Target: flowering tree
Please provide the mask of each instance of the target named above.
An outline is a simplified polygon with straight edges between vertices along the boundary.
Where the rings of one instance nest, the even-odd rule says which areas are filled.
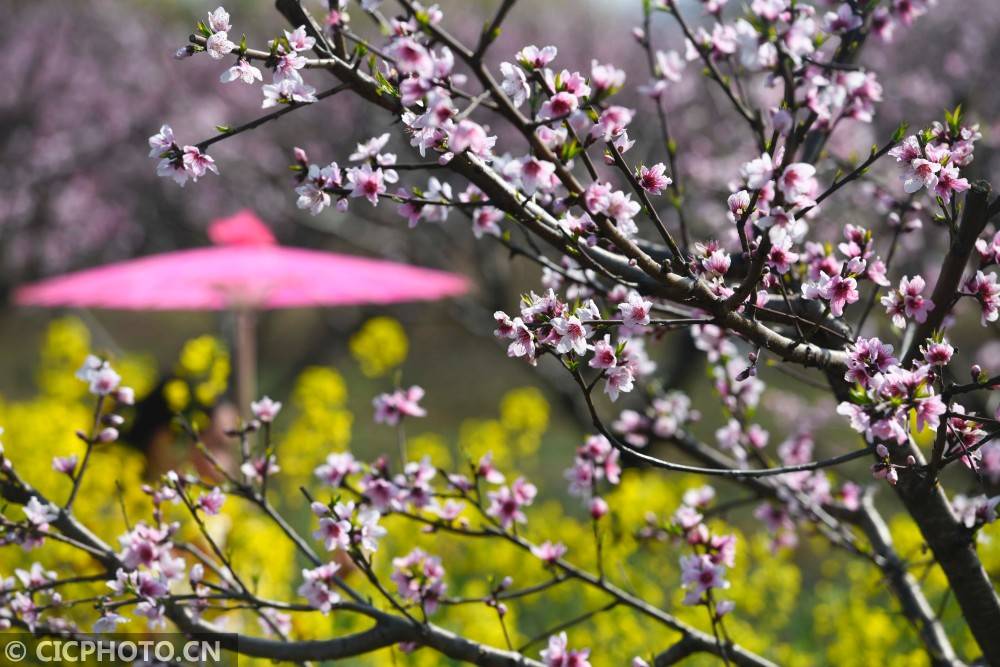
[[[842,132],[871,121],[883,91],[875,74],[859,63],[868,40],[896,38],[929,7],[921,1],[823,3],[754,0],[746,9],[708,0],[697,23],[675,0],[645,0],[634,38],[650,75],[638,90],[652,108],[650,142],[663,161],[637,165],[638,111],[614,102],[626,79],[618,67],[594,59],[586,73],[559,64],[556,47],[526,45],[493,68],[485,60],[515,2],[504,0],[470,45],[450,34],[441,10],[409,1],[333,2],[319,22],[295,0],[277,0],[289,28],[255,49],[222,7],[211,11],[177,55],[217,59],[227,85],[261,85],[263,116],[198,142],[182,141],[167,124],[148,140],[158,173],[183,185],[220,173],[208,149],[305,107],[353,94],[395,121],[413,161],[389,151],[390,133],[364,140],[340,165],[293,150],[296,205],[317,215],[328,209],[393,205],[411,227],[461,216],[474,234],[542,267],[544,288],[526,295],[515,313],[496,312],[492,324],[513,359],[559,367],[585,404],[594,433],[578,448],[566,473],[570,493],[584,502],[593,531],[592,569],[529,520],[536,485],[496,467],[489,455],[450,471],[407,457],[403,422],[424,416],[421,387],[402,388],[374,399],[376,420],[399,429],[401,461],[361,462],[345,451],[332,454],[314,470],[326,493],[303,493],[314,515],[311,541],[271,503],[282,462],[270,434],[282,405],[265,397],[252,405],[256,419],[229,434],[240,444],[238,467],[212,457],[212,474],[172,472],[147,489],[153,508],[150,520],[130,525],[116,550],[93,532],[72,509],[92,451],[117,438],[117,405],[131,399],[107,361],[91,357],[79,373],[97,400],[83,457],[52,462],[72,483],[65,502],[36,492],[5,457],[0,490],[24,515],[3,519],[7,540],[29,549],[60,541],[97,559],[109,589],[96,603],[96,630],[110,629],[136,615],[195,634],[217,637],[245,655],[295,661],[339,659],[396,645],[482,665],[589,665],[601,649],[568,645],[566,630],[618,605],[670,631],[655,653],[634,657],[633,665],[668,665],[702,652],[735,664],[772,665],[767,655],[746,648],[726,627],[740,611],[728,597],[728,576],[740,549],[735,537],[709,519],[725,512],[710,486],[690,490],[677,508],[650,507],[653,515],[629,531],[676,544],[684,606],[702,610],[700,625],[632,591],[627,579],[656,574],[612,570],[605,556],[615,509],[607,499],[628,466],[717,478],[747,492],[776,549],[794,546],[800,531],[815,534],[878,571],[931,663],[954,665],[973,658],[1000,665],[1000,600],[978,550],[978,534],[996,518],[997,499],[986,492],[1000,480],[999,420],[984,414],[1000,378],[975,365],[959,371],[954,345],[972,308],[987,331],[1000,313],[1000,234],[986,231],[1000,207],[985,181],[970,182],[979,126],[965,122],[961,107],[911,134],[903,124],[860,159],[843,158],[829,148]],[[753,154],[703,192],[726,207],[699,202],[666,104],[676,83],[700,73],[727,104],[726,122],[740,127]],[[262,598],[206,527],[205,518],[219,512],[229,493],[248,502],[279,528],[308,564],[296,596]],[[401,518],[437,535],[501,542],[535,556],[551,576],[524,586],[499,572],[480,598],[448,596],[448,562],[423,548],[385,555],[386,518]],[[832,443],[839,453],[818,459],[813,425],[799,423],[776,448],[759,422],[764,370],[773,367],[827,393],[857,436],[857,444]],[[687,336],[706,357],[725,417],[709,443],[693,434],[701,409],[657,373],[646,347]],[[610,606],[559,622],[540,651],[514,646],[506,625],[510,606],[566,583],[602,592]],[[950,633],[896,544],[872,495],[877,485],[889,485],[916,526],[961,613],[963,627]],[[4,619],[38,633],[76,632],[77,625],[59,614],[67,579],[38,567],[5,586]],[[443,606],[481,604],[494,611],[507,645],[498,648],[433,623]],[[315,613],[364,616],[367,628],[318,641],[297,640],[291,618]],[[917,234],[939,263],[935,276],[896,270],[900,237]],[[223,635],[214,619],[228,613],[256,613],[268,637]],[[841,223],[836,201],[851,191],[873,216],[873,228]],[[685,37],[683,53],[657,49],[659,16],[672,18]],[[868,488],[849,478],[850,461],[871,460]],[[364,37],[359,15],[386,36]],[[967,631],[973,646],[965,657],[955,638]],[[183,537],[177,514],[196,529],[196,539]],[[635,403],[615,416],[612,405],[627,398]],[[899,172],[899,184],[879,180],[886,170]]]

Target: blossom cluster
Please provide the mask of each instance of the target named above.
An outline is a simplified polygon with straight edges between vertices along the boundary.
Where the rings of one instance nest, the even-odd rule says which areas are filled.
[[[494,333],[497,337],[510,340],[507,350],[508,356],[523,358],[534,365],[539,355],[546,352],[575,361],[581,361],[588,356],[587,366],[597,370],[604,379],[604,391],[612,401],[634,389],[634,380],[649,376],[655,369],[655,364],[647,356],[643,340],[639,335],[650,325],[653,303],[634,292],[621,291],[617,310],[620,320],[609,321],[602,318],[600,309],[592,299],[574,308],[557,296],[554,290],[550,289],[541,296],[533,292],[524,298],[524,304],[518,316],[512,318],[503,311],[497,311],[494,316],[497,327]],[[617,327],[619,340],[613,345],[610,333],[599,337],[602,328],[610,324]]]
[[[903,368],[893,354],[893,346],[882,342],[877,338],[860,338],[851,346],[845,379],[858,386],[853,402],[844,401],[839,405],[838,412],[849,417],[852,428],[864,435],[869,442],[887,442],[902,444],[910,437],[911,417],[915,417],[916,428],[921,431],[926,427],[937,430],[943,416],[949,409],[936,389],[935,381],[939,378],[939,369],[949,363],[954,350],[944,341],[929,341],[923,349],[923,358],[915,362],[912,368]],[[897,479],[896,466],[887,467],[879,464],[875,471],[883,472],[892,483]]]
[[[954,116],[950,115],[948,125],[936,121],[930,129],[920,134],[906,137],[900,145],[890,150],[889,154],[906,166],[906,172],[901,176],[906,193],[915,193],[925,188],[945,204],[950,203],[954,193],[961,193],[971,188],[968,180],[960,175],[960,168],[968,166],[972,162],[975,142],[982,136],[977,125],[967,126],[960,124],[959,110]]]
[[[713,488],[706,486],[686,492],[682,504],[673,515],[671,528],[695,553],[680,558],[681,578],[685,590],[684,605],[708,605],[715,617],[722,617],[734,608],[730,601],[715,599],[714,592],[729,589],[730,584],[725,578],[727,568],[735,566],[736,542],[734,535],[714,535],[705,522],[705,517],[702,513],[716,496]]]

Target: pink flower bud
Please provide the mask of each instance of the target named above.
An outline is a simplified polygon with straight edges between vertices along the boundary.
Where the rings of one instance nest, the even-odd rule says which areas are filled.
[[[134,390],[130,387],[120,387],[115,394],[115,400],[124,405],[134,405]]]
[[[890,484],[895,485],[898,480],[898,475],[897,471],[895,467],[890,467],[886,475],[886,479]]]
[[[889,452],[885,445],[880,443],[876,447],[876,452],[879,457],[884,458],[888,458]]]
[[[76,468],[78,458],[75,454],[70,456],[60,457],[54,457],[52,461],[53,470],[68,475],[72,475]]]
[[[107,413],[102,418],[102,422],[106,425],[116,427],[121,426],[124,422],[124,418],[117,414],[111,413]]]
[[[601,497],[596,497],[591,500],[589,507],[590,516],[595,520],[599,520],[607,514],[609,510],[608,504]]]
[[[116,441],[119,437],[119,433],[117,429],[112,427],[106,427],[98,434],[98,441],[102,443],[108,443]]]
[[[916,460],[914,456],[913,455],[909,455],[906,459],[906,463],[911,466],[915,466],[916,464]]]
[[[970,370],[970,374],[973,382],[979,382],[979,379],[982,373],[982,369],[980,365],[974,364]]]

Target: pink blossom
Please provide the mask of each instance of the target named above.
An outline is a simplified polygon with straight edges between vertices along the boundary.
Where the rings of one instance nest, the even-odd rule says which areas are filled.
[[[502,484],[505,480],[504,476],[494,465],[492,452],[487,452],[478,462],[476,470],[476,475],[482,478],[487,482],[491,484]]]
[[[644,190],[653,195],[659,195],[673,182],[671,178],[666,175],[666,166],[662,163],[658,163],[649,168],[642,166],[639,171],[638,178],[640,185]]]
[[[384,133],[380,135],[370,138],[368,141],[357,144],[355,150],[349,156],[349,161],[363,161],[375,159],[385,147],[388,143],[390,139],[390,133]]]
[[[339,564],[332,562],[311,570],[303,569],[302,574],[304,582],[298,590],[299,595],[304,596],[310,605],[325,614],[331,610],[333,606],[340,602],[340,595],[332,589],[340,566]]]
[[[939,425],[940,417],[947,411],[947,407],[939,396],[935,395],[917,401],[916,412],[917,426],[918,430],[922,430],[926,427],[936,430]]]
[[[550,162],[531,157],[522,162],[520,177],[522,187],[529,196],[533,194],[538,190],[547,190],[551,188],[556,184],[555,171],[555,165]]]
[[[501,236],[501,229],[499,223],[505,218],[505,213],[500,209],[490,206],[475,209],[473,213],[473,226],[472,228],[475,238],[479,239],[486,235],[498,237]]]
[[[263,86],[261,90],[265,94],[261,106],[263,108],[270,108],[280,104],[303,103],[316,102],[315,88],[306,84],[302,80],[295,78],[285,78]]]
[[[273,475],[281,470],[274,455],[269,457],[260,457],[251,459],[242,464],[240,468],[243,475],[249,480],[254,480],[263,479],[265,475]]]
[[[370,165],[366,163],[359,167],[347,170],[347,178],[352,187],[350,197],[365,197],[373,206],[377,206],[380,195],[384,194],[386,190],[384,173],[380,167],[373,170]]]
[[[263,81],[261,70],[252,65],[248,60],[241,58],[238,62],[223,73],[220,77],[221,82],[226,83],[234,81],[238,79],[247,84],[252,84],[256,81]]]
[[[206,40],[205,48],[210,57],[216,60],[220,60],[237,48],[237,45],[228,39],[227,31],[217,31]]]
[[[215,165],[214,159],[204,153],[196,146],[189,146],[183,146],[182,159],[185,170],[195,182],[209,171],[218,174],[218,169]]]
[[[547,648],[540,652],[540,656],[545,667],[591,667],[589,660],[590,649],[576,650],[569,650],[565,631],[549,637]]]
[[[251,402],[251,411],[256,419],[264,423],[271,423],[280,411],[282,406],[281,402],[274,401],[266,395],[257,401]]]
[[[121,379],[120,375],[111,368],[105,361],[99,369],[92,372],[88,377],[90,393],[100,396],[106,396],[116,391],[120,383]]]
[[[396,67],[404,75],[416,75],[422,78],[431,78],[434,73],[434,63],[427,49],[413,38],[407,37],[402,37],[393,41],[389,48],[389,53],[395,60]]]
[[[574,352],[578,355],[584,355],[587,350],[587,338],[589,334],[588,328],[574,315],[567,318],[554,318],[550,323],[558,339],[556,343],[556,351],[563,354]]]
[[[559,542],[554,543],[550,541],[545,541],[540,545],[534,546],[531,550],[532,554],[541,560],[550,564],[554,563],[563,557],[567,551],[567,547]]]
[[[384,393],[377,396],[373,400],[375,411],[374,419],[376,423],[384,423],[392,426],[399,424],[403,417],[426,417],[426,411],[418,404],[426,392],[419,386],[415,385],[405,390],[399,389],[391,393]]]
[[[980,262],[982,266],[987,266],[1000,263],[1000,230],[994,234],[991,241],[984,238],[977,239],[975,246],[980,258]]]
[[[634,111],[621,106],[610,106],[601,113],[598,121],[591,130],[590,135],[594,138],[600,139],[604,141],[610,141],[624,131],[626,127],[631,121],[634,115]]]
[[[603,339],[595,343],[594,348],[594,354],[589,363],[590,368],[609,369],[617,366],[616,349],[610,342],[610,337],[606,334]]]
[[[312,49],[315,45],[315,38],[307,34],[306,29],[304,25],[300,25],[294,31],[290,32],[286,30],[284,34],[291,48],[297,51],[306,51]]]
[[[553,97],[543,103],[538,113],[538,118],[541,120],[560,118],[564,118],[578,109],[579,101],[576,95],[565,91],[556,93]]]
[[[325,463],[317,467],[313,474],[324,483],[335,488],[339,487],[342,483],[349,475],[357,473],[361,471],[361,466],[349,452],[342,453],[332,453],[327,456]]]
[[[515,522],[523,524],[527,522],[527,517],[521,510],[522,506],[530,504],[531,498],[525,503],[525,498],[510,487],[505,486],[495,491],[491,491],[487,493],[490,504],[487,510],[487,515],[497,519],[504,529],[509,529]]]
[[[420,605],[425,613],[430,614],[435,612],[446,589],[443,579],[445,573],[440,558],[431,556],[418,547],[404,557],[392,559],[393,571],[391,578],[396,583],[399,594],[405,599]]]
[[[53,457],[52,464],[53,471],[72,476],[76,469],[78,458],[76,454],[63,457]]]
[[[947,204],[951,201],[952,193],[958,193],[966,191],[971,187],[967,179],[960,177],[958,168],[952,164],[947,164],[941,168],[937,175],[938,179],[933,192]]]
[[[535,358],[535,340],[533,334],[519,317],[512,320],[512,333],[509,337],[513,339],[509,345],[507,351],[508,357],[525,357],[528,361],[533,362]]]
[[[907,171],[901,178],[903,179],[905,192],[913,194],[926,186],[928,190],[932,190],[936,187],[938,180],[938,173],[941,169],[941,164],[921,158],[916,158],[911,162]]]
[[[313,532],[313,537],[324,542],[324,547],[329,551],[333,551],[339,549],[345,550],[349,548],[351,541],[350,535],[351,531],[351,522],[345,519],[325,517],[321,519],[319,523],[319,528]]]
[[[911,279],[905,275],[901,280],[899,289],[889,293],[881,299],[881,303],[886,307],[887,312],[891,317],[894,325],[901,328],[905,326],[907,317],[912,318],[918,322],[922,323],[926,321],[927,315],[934,307],[933,302],[923,297],[922,292],[925,287],[925,280],[920,276],[915,276]]]
[[[725,589],[729,587],[729,582],[724,579],[725,567],[715,563],[708,555],[702,554],[685,556],[680,559],[682,585],[688,590],[683,603],[687,605],[696,605],[702,603],[706,592],[716,589]]]
[[[516,55],[516,59],[524,66],[529,69],[535,69],[544,67],[550,63],[556,56],[559,50],[554,46],[545,46],[540,49],[533,45],[529,45],[522,48]]]
[[[741,218],[748,213],[751,200],[751,195],[744,189],[730,195],[727,200],[727,204],[730,211],[737,219]]]
[[[508,96],[515,107],[521,107],[530,95],[530,89],[524,71],[520,68],[508,62],[502,62],[500,68],[503,78],[501,86],[503,92]]]
[[[616,401],[620,393],[626,393],[631,392],[634,386],[634,372],[627,366],[619,366],[608,370],[605,374],[606,381],[604,391],[612,401]]]
[[[845,306],[857,302],[860,298],[856,280],[852,277],[845,278],[839,275],[829,276],[822,273],[818,283],[803,283],[803,295],[808,299],[821,298],[830,302],[830,312],[836,317],[841,317]]]
[[[626,78],[626,73],[612,64],[602,64],[595,60],[591,60],[591,82],[598,93],[603,93],[616,91],[624,85]]]
[[[993,273],[986,274],[980,270],[966,281],[964,289],[979,301],[982,308],[981,322],[984,327],[990,322],[996,321],[1000,315],[1000,286],[997,282],[997,274]]]
[[[839,6],[836,12],[827,12],[825,16],[826,29],[832,33],[848,32],[859,28],[863,23],[863,19],[860,15],[855,14],[850,4],[845,2]]]
[[[213,487],[212,491],[207,494],[203,494],[198,498],[197,505],[200,508],[208,515],[213,516],[219,513],[225,501],[226,495],[217,487]]]
[[[644,298],[636,292],[631,292],[625,302],[619,304],[618,309],[621,314],[623,322],[626,326],[633,327],[648,325],[650,322],[650,315],[652,303]]]
[[[778,188],[785,196],[786,200],[800,206],[810,206],[818,188],[818,183],[814,177],[815,167],[807,163],[795,163],[787,166],[778,180]]]
[[[610,510],[608,503],[603,498],[596,496],[590,500],[588,510],[590,515],[593,520],[598,521],[602,518],[607,515]]]
[[[954,348],[946,342],[941,342],[932,342],[928,345],[920,348],[925,360],[928,364],[939,366],[944,366],[949,364],[954,353]]]
[[[169,125],[163,124],[159,132],[149,137],[148,142],[150,149],[149,157],[159,158],[166,152],[178,149],[172,129]]]
[[[486,132],[481,125],[466,119],[459,122],[449,136],[449,148],[456,153],[460,153],[466,150],[482,157],[490,156],[492,146],[495,141],[495,137],[488,137]]]
[[[728,271],[731,264],[731,258],[727,252],[720,248],[715,250],[701,261],[702,267],[707,272],[723,278]]]
[[[208,13],[208,17],[207,26],[214,32],[228,32],[231,28],[229,13],[221,6],[218,6],[214,11]]]

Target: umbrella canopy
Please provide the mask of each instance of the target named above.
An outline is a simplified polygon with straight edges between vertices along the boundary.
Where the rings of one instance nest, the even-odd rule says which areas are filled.
[[[469,288],[466,279],[454,274],[385,261],[277,245],[268,228],[251,211],[242,211],[231,217],[216,221],[208,230],[214,246],[154,255],[56,277],[18,289],[15,294],[17,304],[51,307],[58,306],[130,310],[161,310],[178,311],[243,309],[260,310],[305,307],[375,304],[437,299],[464,293]]]

